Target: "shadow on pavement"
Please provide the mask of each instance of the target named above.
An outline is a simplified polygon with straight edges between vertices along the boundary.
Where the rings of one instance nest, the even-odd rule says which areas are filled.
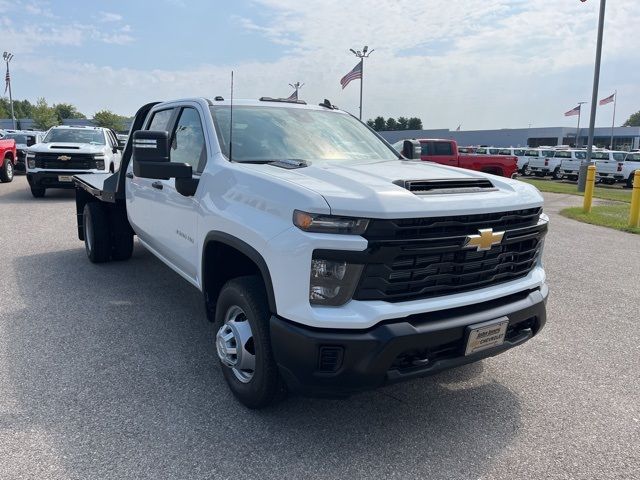
[[[130,262],[96,265],[89,263],[80,244],[79,248],[17,258],[13,266],[19,278],[19,309],[9,313],[5,340],[11,360],[9,375],[17,395],[16,414],[3,417],[0,428],[44,432],[65,476],[77,478],[223,478],[313,478],[380,477],[479,478],[491,465],[491,460],[510,443],[520,426],[519,398],[502,385],[482,378],[482,364],[471,365],[426,379],[369,392],[344,400],[322,400],[293,397],[265,411],[249,411],[236,402],[227,389],[215,358],[212,327],[204,318],[201,294],[138,245]]]

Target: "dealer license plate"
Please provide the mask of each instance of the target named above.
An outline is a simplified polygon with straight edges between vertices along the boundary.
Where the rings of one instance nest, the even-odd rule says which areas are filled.
[[[59,183],[60,182],[72,182],[72,176],[58,176]]]
[[[465,355],[470,355],[503,344],[509,321],[505,318],[470,326]]]

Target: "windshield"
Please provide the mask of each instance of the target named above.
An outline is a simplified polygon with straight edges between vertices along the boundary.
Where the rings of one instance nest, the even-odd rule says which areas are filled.
[[[628,161],[640,161],[640,153],[636,153],[632,154],[628,154],[625,160]]]
[[[512,155],[511,150],[509,149],[502,149],[497,153],[500,155]]]
[[[574,152],[575,159],[579,159],[581,160],[586,159],[586,152],[584,151],[578,151]]]
[[[543,150],[542,153],[543,156],[546,157],[553,157],[555,153],[555,151],[551,150]]]
[[[571,158],[571,152],[567,151],[556,151],[555,153],[555,157],[558,158]]]
[[[70,143],[83,143],[97,145],[105,145],[104,133],[100,130],[86,129],[55,128],[50,130],[44,139],[43,143],[63,142]]]
[[[233,160],[241,162],[254,162],[293,159],[319,161],[369,160],[393,160],[399,157],[363,124],[349,115],[331,111],[265,106],[233,106]],[[211,110],[223,154],[228,157],[230,113],[229,106],[214,106]]]
[[[538,157],[539,153],[537,150],[527,150],[525,154],[526,156],[533,157]]]
[[[485,148],[477,148],[475,153],[478,154],[485,154],[487,153],[487,149]]]
[[[16,144],[25,144],[25,146],[28,142],[28,138],[27,135],[23,134],[8,133],[4,138],[7,139],[14,139]],[[32,141],[31,144],[33,143]]]
[[[592,158],[595,159],[608,160],[609,158],[609,153],[607,152],[592,152]]]
[[[614,160],[619,161],[624,161],[625,155],[624,153],[617,152],[612,154],[614,159]]]

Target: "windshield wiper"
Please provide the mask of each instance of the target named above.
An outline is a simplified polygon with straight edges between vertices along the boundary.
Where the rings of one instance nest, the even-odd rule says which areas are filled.
[[[275,159],[253,160],[233,160],[234,163],[262,164],[268,164],[284,168],[292,169],[297,168],[301,168],[309,166],[310,162],[300,159],[296,159],[292,158],[290,159]]]

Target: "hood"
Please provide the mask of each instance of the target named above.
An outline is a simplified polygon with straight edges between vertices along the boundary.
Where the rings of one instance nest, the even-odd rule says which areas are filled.
[[[82,143],[58,142],[52,142],[50,143],[38,143],[28,148],[29,152],[40,153],[74,153],[93,154],[104,153],[107,145],[97,145]]]
[[[373,163],[324,162],[297,169],[287,169],[267,164],[251,165],[247,164],[246,168],[257,169],[265,174],[283,179],[314,191],[323,196],[329,205],[333,215],[360,216],[372,218],[406,218],[420,216],[443,216],[455,214],[487,213],[541,206],[544,200],[535,187],[518,181],[474,171],[439,165],[431,162],[391,160]],[[433,191],[428,194],[415,193],[404,187],[406,181],[475,180],[489,180],[494,187],[475,191],[450,190]]]

